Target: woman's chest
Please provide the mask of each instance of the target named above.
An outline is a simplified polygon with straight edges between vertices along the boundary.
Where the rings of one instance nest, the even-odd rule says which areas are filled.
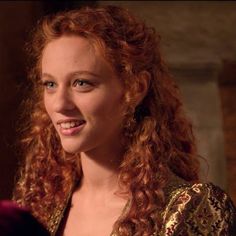
[[[63,222],[60,228],[60,235],[67,236],[108,236],[112,235],[113,228],[115,223],[119,218],[122,214],[123,209],[125,204],[125,202],[118,204],[110,204],[109,206],[105,206],[101,204],[96,204],[92,203],[89,205],[85,205],[78,203],[69,207],[64,217]]]

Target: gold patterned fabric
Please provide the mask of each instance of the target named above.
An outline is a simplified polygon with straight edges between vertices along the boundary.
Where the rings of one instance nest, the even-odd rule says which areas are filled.
[[[188,185],[183,185],[172,191],[169,197],[169,201],[163,212],[163,227],[161,233],[158,235],[173,236],[185,236],[189,235],[206,236],[236,236],[236,211],[234,206],[228,195],[219,188],[212,184],[208,183],[207,184],[199,183],[200,184]]]
[[[227,194],[218,187],[210,183],[206,183],[190,184],[176,177],[165,189],[167,203],[161,214],[163,218],[163,225],[160,232],[156,232],[153,236],[208,236],[236,236],[236,211],[235,207]],[[51,217],[51,219],[48,226],[52,236],[57,235],[57,230],[61,222],[71,194],[69,194],[64,206],[59,206]],[[112,232],[111,236],[119,236]]]

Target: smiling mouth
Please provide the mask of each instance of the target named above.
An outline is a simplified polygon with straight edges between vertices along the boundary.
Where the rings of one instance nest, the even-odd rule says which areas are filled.
[[[66,136],[73,136],[78,134],[84,126],[86,122],[85,120],[64,120],[66,121],[61,121],[57,122],[57,124],[59,127],[59,131],[61,135]]]
[[[62,122],[58,125],[63,129],[69,129],[80,126],[81,125],[85,123],[85,121],[83,120],[79,120],[81,121],[72,121],[66,122]]]

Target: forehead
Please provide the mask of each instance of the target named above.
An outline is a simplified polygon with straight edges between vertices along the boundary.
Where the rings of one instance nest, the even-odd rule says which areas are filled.
[[[86,51],[91,53],[95,53],[95,49],[91,42],[87,39],[79,36],[62,36],[49,42],[45,47],[43,51],[43,55],[46,51],[47,53],[51,52],[55,53],[56,51],[60,52],[64,49],[63,54],[67,55],[68,54],[75,50],[82,51],[80,52],[84,52]]]
[[[62,76],[75,71],[89,71],[97,74],[103,76],[115,74],[111,66],[97,47],[94,46],[88,39],[78,36],[63,36],[59,38],[54,40],[53,40],[47,44],[42,53],[41,68],[41,73],[46,73],[51,74],[56,77],[58,76],[62,77]]]
[[[69,37],[61,37],[57,39],[53,40],[47,44],[42,53],[42,68],[44,68],[50,66],[54,63],[59,62],[67,63],[69,60],[70,64],[72,63],[82,62],[86,59],[89,59],[90,63],[94,63],[96,57],[100,57],[98,50],[95,50],[95,49],[88,40],[81,37],[75,36],[71,36]]]

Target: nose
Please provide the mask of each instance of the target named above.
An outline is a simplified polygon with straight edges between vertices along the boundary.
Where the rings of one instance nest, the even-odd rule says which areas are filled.
[[[70,91],[65,88],[60,88],[56,93],[56,95],[54,101],[54,111],[60,113],[67,111],[70,111],[75,109],[75,104],[73,100],[72,93],[71,95]]]

